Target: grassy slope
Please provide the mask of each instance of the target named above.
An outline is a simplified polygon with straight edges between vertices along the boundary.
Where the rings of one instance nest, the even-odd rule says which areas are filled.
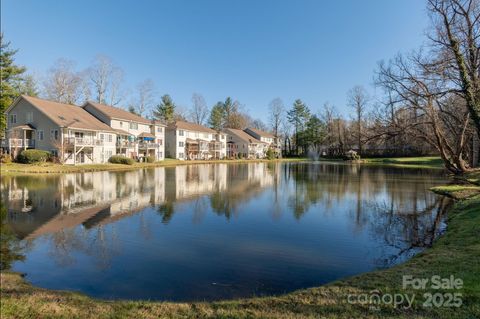
[[[109,163],[105,164],[68,165],[63,165],[50,163],[32,164],[23,164],[15,163],[1,164],[1,172],[4,173],[25,174],[48,173],[60,173],[83,172],[114,170],[129,170],[141,168],[158,167],[184,165],[215,163],[240,163],[263,162],[297,161],[305,161],[305,158],[285,158],[287,159],[268,160],[264,159],[254,160],[213,160],[191,161],[184,161],[173,159],[166,159],[166,160],[153,163],[136,163],[132,165],[114,164]]]
[[[480,312],[480,241],[480,195],[455,204],[454,210],[449,214],[448,231],[432,247],[403,264],[386,270],[368,273],[320,287],[303,290],[276,297],[255,298],[211,303],[179,303],[119,301],[113,302],[96,300],[76,293],[47,290],[31,286],[17,274],[1,273],[1,318],[91,318],[265,318],[438,318],[480,318]],[[403,291],[401,282],[403,274],[412,275],[416,278],[430,278],[433,274],[445,277],[453,275],[464,280],[464,288],[460,291],[463,295],[463,306],[459,308],[422,308],[423,294],[427,291]],[[412,310],[396,309],[391,306],[381,306],[376,310],[369,309],[368,305],[350,304],[346,302],[349,293],[367,293],[376,288],[382,293],[416,293],[416,301]]]

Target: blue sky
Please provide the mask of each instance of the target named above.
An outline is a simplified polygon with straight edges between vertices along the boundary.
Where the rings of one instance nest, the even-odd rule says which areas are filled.
[[[187,107],[191,104],[191,95],[195,92],[202,94],[210,106],[228,96],[239,100],[251,115],[267,121],[268,105],[273,98],[280,97],[288,107],[299,97],[315,112],[327,101],[333,104],[346,115],[346,91],[355,85],[364,85],[374,96],[373,73],[378,61],[391,58],[399,51],[406,52],[419,47],[425,40],[424,33],[428,23],[424,2],[417,0],[320,1],[308,0],[222,0],[116,1],[2,0],[1,21],[2,31],[13,47],[18,48],[17,62],[26,66],[36,75],[43,75],[57,58],[63,57],[76,61],[79,68],[86,68],[97,53],[108,55],[125,70],[125,86],[134,88],[136,84],[150,77],[154,81],[159,94],[169,93],[177,104]]]

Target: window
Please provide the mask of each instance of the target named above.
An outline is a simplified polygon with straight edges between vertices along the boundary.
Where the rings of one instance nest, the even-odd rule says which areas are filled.
[[[132,122],[130,122],[130,126],[129,124],[130,129],[134,129],[137,130],[138,128],[138,123]]]
[[[120,127],[123,127],[123,122],[121,122],[119,123]]]
[[[51,131],[51,139],[54,140],[58,140],[59,136],[59,131],[56,129],[52,130]]]
[[[162,127],[157,127],[157,132],[161,133],[162,131]]]
[[[43,130],[38,130],[37,132],[38,140],[43,140],[44,138],[44,134]]]
[[[225,139],[225,135],[222,134],[221,137],[222,141],[223,140]]]
[[[160,158],[164,157],[163,156],[163,152],[160,152],[158,153]]]
[[[184,158],[184,153],[179,153],[179,158]]]
[[[108,142],[112,142],[113,140],[113,136],[110,134],[108,134]]]
[[[184,136],[184,130],[179,130],[179,136]]]
[[[83,138],[84,134],[83,132],[75,132],[75,137],[78,138]]]
[[[10,117],[10,123],[15,124],[17,123],[17,118],[16,114],[11,114]]]
[[[208,138],[207,139],[209,138],[209,134],[208,133],[204,133],[204,138]]]
[[[58,150],[54,149],[52,150],[51,151],[51,155],[54,157],[58,157]]]
[[[27,112],[26,115],[26,122],[28,123],[32,123],[33,121],[33,112]]]
[[[179,141],[179,147],[184,147],[184,142],[183,141]]]
[[[160,145],[164,144],[163,143],[163,140],[161,139],[157,139],[157,143]]]
[[[104,134],[102,134],[104,133],[100,134],[100,140],[103,141],[104,141]]]

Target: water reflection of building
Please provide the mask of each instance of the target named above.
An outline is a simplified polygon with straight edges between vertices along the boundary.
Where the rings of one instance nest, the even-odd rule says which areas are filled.
[[[165,204],[191,200],[203,196],[213,197],[212,205],[220,199],[231,204],[241,201],[258,193],[259,189],[272,185],[274,179],[271,170],[266,169],[266,163],[253,163],[247,165],[207,164],[179,166],[168,168],[159,168],[120,172],[93,172],[40,177],[8,177],[2,180],[2,199],[7,202],[9,222],[19,238],[33,238],[80,225],[87,229],[107,224],[136,213],[150,206],[161,206]]]
[[[52,233],[61,229],[82,224],[84,227],[88,228],[107,223],[122,216],[142,209],[148,206],[163,202],[165,194],[164,168],[152,170],[142,170],[127,172],[95,172],[79,174],[71,174],[41,178],[13,177],[2,179],[2,196],[7,202],[9,223],[20,238],[36,237],[46,233]]]

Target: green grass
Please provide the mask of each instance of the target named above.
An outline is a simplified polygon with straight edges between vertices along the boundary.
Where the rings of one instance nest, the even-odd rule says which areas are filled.
[[[442,195],[448,196],[458,200],[463,200],[480,194],[480,186],[457,185],[448,185],[444,186],[431,187],[431,190],[436,193]]]
[[[77,293],[48,290],[35,287],[24,281],[17,273],[1,273],[1,318],[189,318],[409,318],[454,318],[480,318],[480,195],[456,203],[448,218],[448,231],[434,243],[433,247],[424,251],[405,263],[386,270],[371,272],[319,287],[302,290],[275,297],[254,298],[210,303],[204,302],[179,303],[140,301],[107,301],[97,300]],[[429,288],[425,290],[402,289],[402,275],[410,275],[416,278],[431,278],[434,274],[446,278],[452,275],[463,280],[464,288],[454,291],[462,294],[463,305],[459,308],[431,307],[423,307],[424,293],[436,293],[440,291]],[[415,294],[415,301],[411,309],[396,308],[390,305],[381,305],[373,310],[367,305],[347,303],[348,294],[367,294],[375,289],[381,294]],[[444,289],[440,292],[452,292]]]
[[[362,159],[362,162],[369,164],[384,164],[402,167],[430,168],[444,168],[443,162],[441,158],[436,156],[429,156],[425,157],[412,157],[390,158],[368,158]]]
[[[29,164],[12,163],[2,164],[0,168],[2,174],[26,174],[49,173],[62,173],[85,172],[100,171],[129,170],[143,168],[169,166],[198,164],[213,163],[238,163],[265,162],[306,161],[311,159],[305,158],[282,158],[284,159],[267,160],[269,159],[248,160],[244,159],[230,160],[213,160],[191,161],[184,161],[173,159],[167,159],[153,163],[136,163],[132,165],[116,164],[109,163],[103,164],[67,165],[63,165],[51,163]],[[440,157],[410,157],[408,158],[369,158],[361,160],[361,163],[375,165],[384,165],[401,167],[422,168],[444,168]],[[323,161],[330,161],[332,160],[319,159]],[[475,177],[480,179],[480,176]]]
[[[36,164],[27,164],[13,163],[1,164],[1,173],[22,174],[53,173],[64,173],[83,172],[102,171],[129,170],[141,168],[159,167],[183,165],[214,163],[225,163],[232,164],[237,163],[270,162],[304,161],[309,159],[303,158],[285,158],[283,159],[266,160],[268,159],[244,160],[205,160],[193,161],[187,160],[183,161],[174,159],[165,159],[165,160],[152,163],[135,163],[131,165],[106,163],[104,164],[67,165],[56,164],[51,162]]]

